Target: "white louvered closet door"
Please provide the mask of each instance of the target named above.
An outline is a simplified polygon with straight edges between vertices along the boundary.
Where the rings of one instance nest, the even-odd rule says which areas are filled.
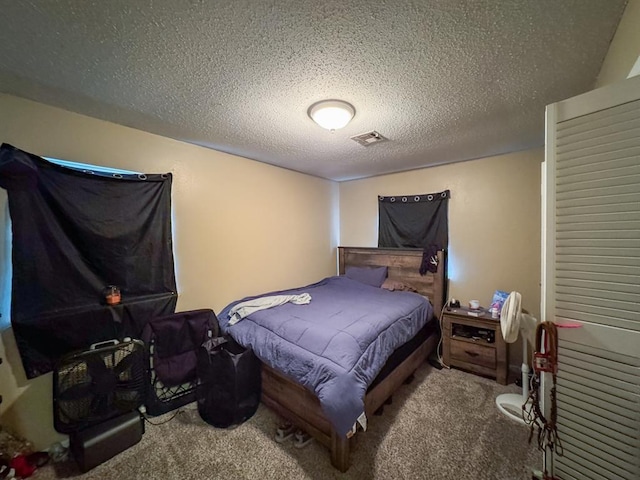
[[[554,458],[554,474],[559,479],[619,480],[640,480],[640,77],[634,77],[619,84],[610,86],[547,107],[546,157],[543,190],[543,319],[565,321],[581,324],[581,329],[559,329],[559,365],[557,391],[558,427],[565,454]]]

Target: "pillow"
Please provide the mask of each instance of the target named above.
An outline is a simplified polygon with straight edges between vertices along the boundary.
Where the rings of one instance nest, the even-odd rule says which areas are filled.
[[[401,281],[391,279],[387,278],[381,286],[381,288],[391,291],[402,291],[417,292],[417,290],[412,286]]]
[[[345,274],[347,278],[369,285],[376,287],[380,287],[383,283],[387,276],[388,267],[347,267]]]

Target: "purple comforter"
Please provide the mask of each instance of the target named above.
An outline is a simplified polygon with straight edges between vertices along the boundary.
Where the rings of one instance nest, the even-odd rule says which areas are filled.
[[[316,394],[327,417],[340,435],[347,435],[364,409],[364,397],[369,384],[373,381],[393,351],[414,336],[432,316],[432,307],[424,297],[410,292],[393,292],[370,286],[341,276],[327,278],[315,284],[300,288],[266,294],[261,296],[309,293],[312,299],[309,305],[295,305],[290,303],[253,313],[233,326],[228,326],[228,312],[236,304],[254,297],[249,297],[230,304],[219,315],[220,328],[244,346],[251,347],[260,360],[297,381]]]

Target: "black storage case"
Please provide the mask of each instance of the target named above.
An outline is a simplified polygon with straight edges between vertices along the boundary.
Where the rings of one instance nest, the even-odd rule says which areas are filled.
[[[81,471],[86,472],[136,444],[140,441],[144,432],[144,422],[137,410],[69,435],[70,449]]]
[[[198,371],[199,383],[197,389],[197,401],[199,414],[204,421],[218,428],[225,428],[243,423],[256,413],[260,400],[261,392],[261,373],[260,362],[254,355],[252,350],[243,348],[229,336],[208,339],[198,351]]]

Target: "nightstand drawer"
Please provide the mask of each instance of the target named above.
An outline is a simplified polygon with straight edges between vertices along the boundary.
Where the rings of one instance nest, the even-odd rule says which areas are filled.
[[[451,339],[450,345],[451,351],[451,358],[459,361],[471,363],[477,365],[486,367],[494,370],[496,366],[496,352],[495,348],[485,346],[468,342]]]

